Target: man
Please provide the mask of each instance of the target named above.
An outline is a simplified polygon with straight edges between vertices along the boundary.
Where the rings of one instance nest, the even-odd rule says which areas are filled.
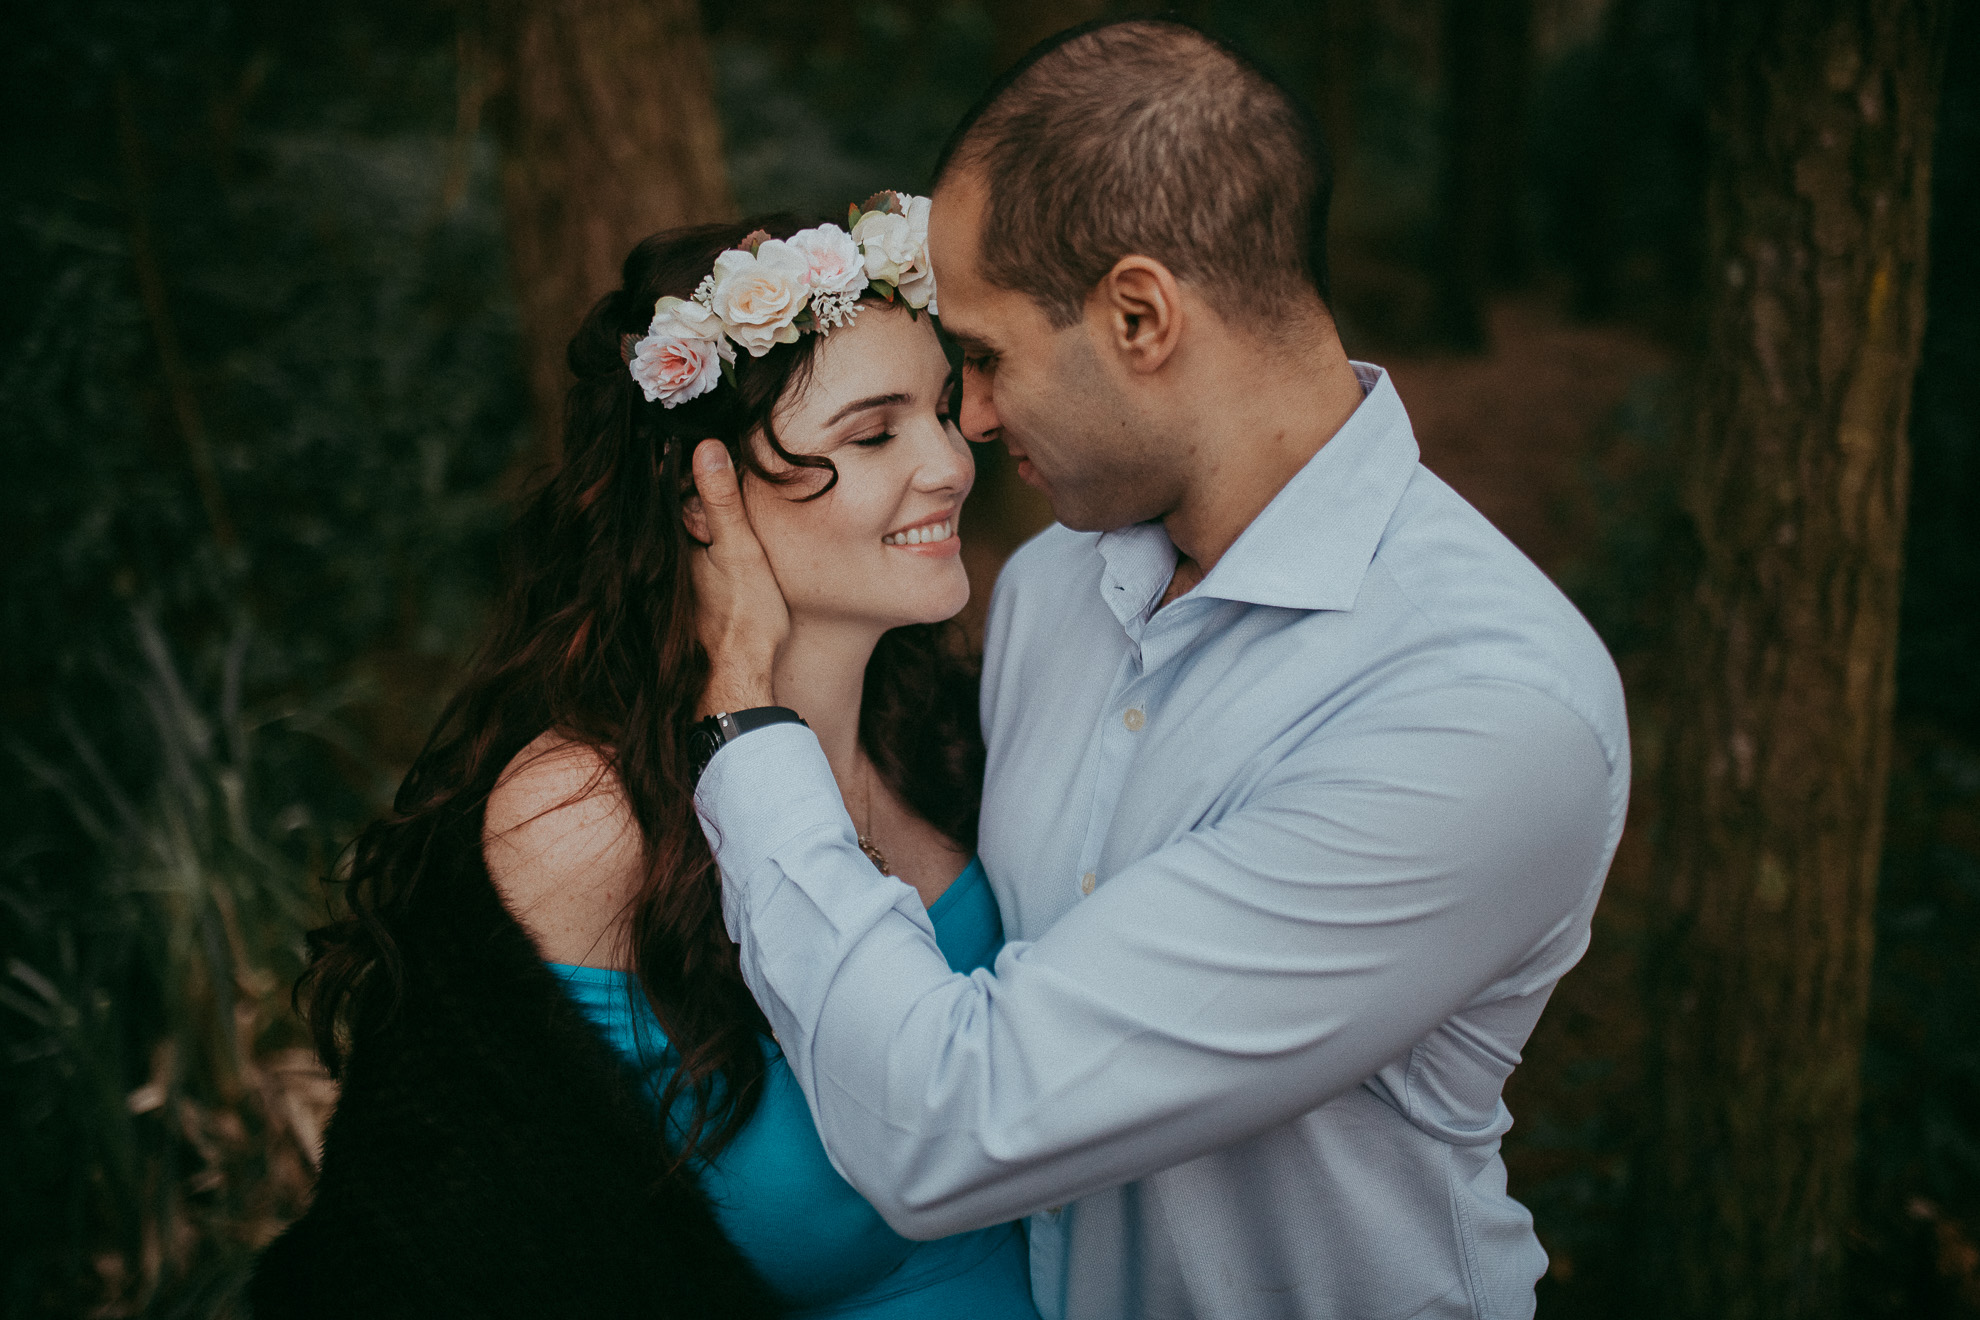
[[[1325,157],[1295,104],[1253,66],[1190,28],[1144,19],[1086,29],[1032,57],[966,123],[939,171],[930,233],[943,323],[965,348],[963,431],[1007,444],[1060,520],[1005,567],[990,612],[982,707],[989,752],[980,847],[1011,940],[991,974],[950,975],[915,894],[867,862],[815,739],[788,722],[740,735],[713,757],[698,791],[744,966],[842,1171],[902,1233],[928,1237],[1029,1214],[1034,1294],[1047,1317],[1526,1316],[1545,1262],[1526,1211],[1507,1195],[1498,1142],[1511,1123],[1499,1093],[1555,982],[1580,956],[1627,803],[1628,757],[1621,688],[1605,650],[1563,596],[1481,517],[1420,464],[1406,416],[1384,372],[1347,361],[1324,303]],[[711,654],[710,711],[769,706],[771,583],[717,445],[696,472],[715,532],[702,582]]]

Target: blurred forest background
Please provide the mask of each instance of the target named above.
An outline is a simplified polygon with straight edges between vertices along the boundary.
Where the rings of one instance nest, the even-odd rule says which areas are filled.
[[[1106,11],[1093,1],[375,0],[288,7],[209,0],[82,0],[10,11],[1,48],[0,424],[5,646],[0,691],[0,1309],[6,1316],[222,1315],[252,1253],[301,1208],[332,1089],[306,1050],[286,1000],[338,850],[389,797],[475,642],[509,501],[543,459],[563,340],[634,237],[673,222],[777,205],[835,212],[880,186],[921,187],[946,132],[1002,66],[1042,34]],[[1337,150],[1333,300],[1351,353],[1392,367],[1430,466],[1469,497],[1575,596],[1621,660],[1633,702],[1639,796],[1588,958],[1563,984],[1512,1085],[1508,1166],[1552,1259],[1541,1314],[1980,1316],[1980,436],[1980,14],[1941,0],[1938,55],[1883,48],[1816,66],[1816,99],[1876,76],[1901,108],[1895,161],[1859,158],[1864,176],[1926,166],[1934,57],[1946,69],[1931,160],[1929,320],[1891,333],[1899,402],[1916,352],[1908,431],[1912,462],[1892,742],[1875,691],[1850,815],[1875,888],[1764,851],[1725,957],[1841,1005],[1800,1009],[1695,970],[1712,917],[1676,898],[1699,690],[1722,663],[1686,606],[1713,577],[1712,497],[1750,485],[1738,433],[1694,443],[1712,407],[1717,288],[1740,286],[1750,268],[1714,264],[1766,180],[1717,193],[1743,140],[1724,64],[1768,44],[1695,0],[1203,0],[1183,13],[1250,50],[1311,99]],[[979,605],[1001,558],[1045,517],[991,449],[964,525]],[[1900,236],[1869,280],[1872,334],[1889,279],[1927,278]],[[1909,13],[1908,0],[1832,0],[1807,12]],[[1785,912],[1830,935],[1743,937]],[[1891,434],[1874,471],[1902,493],[1902,434]],[[1752,6],[1788,27],[1796,5]]]

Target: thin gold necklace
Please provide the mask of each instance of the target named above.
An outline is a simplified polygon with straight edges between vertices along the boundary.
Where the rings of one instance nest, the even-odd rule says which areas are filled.
[[[858,845],[862,851],[883,875],[891,875],[886,858],[870,837],[871,823],[871,763],[866,761],[863,766],[862,782],[863,792],[863,811],[864,827],[856,832]]]

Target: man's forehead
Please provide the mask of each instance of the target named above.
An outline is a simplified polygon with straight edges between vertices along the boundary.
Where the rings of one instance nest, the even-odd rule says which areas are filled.
[[[991,338],[987,331],[981,330],[967,320],[959,320],[953,312],[945,312],[938,317],[943,332],[965,348],[991,346]]]
[[[931,252],[938,266],[946,263],[953,272],[951,280],[974,280],[982,212],[981,190],[968,176],[942,182],[931,199],[929,237]]]
[[[944,183],[935,191],[930,220],[930,244],[937,282],[942,291],[943,311],[939,318],[944,332],[965,346],[987,345],[990,337],[987,328],[979,324],[971,314],[988,291],[976,268],[977,221],[980,215],[980,192],[966,172]]]

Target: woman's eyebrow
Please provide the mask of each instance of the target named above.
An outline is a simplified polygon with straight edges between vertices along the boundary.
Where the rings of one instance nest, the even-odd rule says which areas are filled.
[[[823,425],[828,428],[855,413],[873,408],[893,405],[907,402],[910,398],[906,393],[896,392],[872,396],[848,403],[835,412]]]

